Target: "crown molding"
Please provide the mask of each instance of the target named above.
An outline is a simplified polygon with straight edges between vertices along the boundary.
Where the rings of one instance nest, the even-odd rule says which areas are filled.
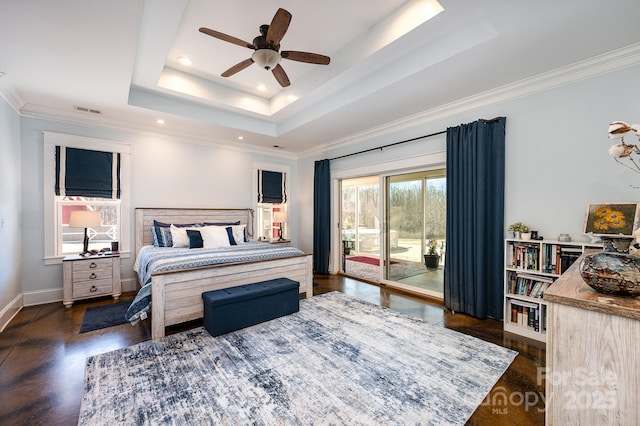
[[[459,114],[487,106],[517,99],[596,77],[605,74],[625,69],[640,64],[640,42],[566,66],[505,85],[461,99],[361,132],[352,135],[299,154],[299,158],[303,158],[321,155],[329,151],[362,142],[374,138],[421,126],[437,120],[445,119]]]
[[[66,124],[90,127],[110,131],[115,131],[135,134],[146,137],[153,137],[175,142],[204,146],[209,148],[216,147],[242,152],[257,153],[288,159],[297,159],[297,155],[289,152],[278,151],[272,148],[266,148],[235,141],[231,142],[226,140],[186,133],[169,129],[160,130],[151,126],[124,122],[117,120],[111,120],[103,116],[94,116],[73,111],[68,111],[27,104],[18,111],[21,116],[46,120],[50,120]]]

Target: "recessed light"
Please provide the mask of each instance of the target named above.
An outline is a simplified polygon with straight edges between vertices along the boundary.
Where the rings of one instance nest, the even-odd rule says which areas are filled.
[[[158,119],[156,120],[157,124],[164,125],[165,123],[164,119]]]
[[[260,84],[257,86],[257,90],[260,91],[266,91],[267,88],[266,87],[264,84]]]
[[[179,57],[178,60],[181,64],[186,66],[190,66],[192,65],[192,61],[190,58],[186,57]]]
[[[242,136],[238,136],[237,138],[238,140],[242,140],[245,138]]]

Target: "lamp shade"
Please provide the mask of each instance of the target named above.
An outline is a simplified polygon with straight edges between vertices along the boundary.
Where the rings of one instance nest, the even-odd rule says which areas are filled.
[[[101,224],[101,213],[98,211],[83,211],[75,210],[71,212],[69,222],[69,226],[75,228],[86,228],[100,226]]]
[[[284,211],[278,211],[274,213],[274,222],[283,223],[287,223],[288,221],[288,213]]]
[[[252,55],[252,60],[259,66],[264,69],[269,70],[276,66],[279,62],[281,58],[280,54],[276,51],[269,49],[257,49]]]

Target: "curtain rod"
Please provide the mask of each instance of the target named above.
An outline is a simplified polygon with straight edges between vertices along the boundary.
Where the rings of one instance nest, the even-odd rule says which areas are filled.
[[[344,158],[361,154],[374,151],[380,150],[397,145],[414,141],[421,139],[430,137],[446,133],[446,130],[434,133],[413,138],[393,143],[374,148],[364,150],[349,154],[348,154],[328,159],[331,161]]]
[[[389,144],[378,147],[360,151],[353,153],[340,156],[328,159],[330,161],[340,159],[365,153],[379,150],[401,144],[414,141],[421,139],[430,137],[446,133],[448,131],[444,130],[439,132],[434,133],[413,138]],[[481,119],[485,124],[497,122],[499,121],[501,117],[495,117],[491,119]]]

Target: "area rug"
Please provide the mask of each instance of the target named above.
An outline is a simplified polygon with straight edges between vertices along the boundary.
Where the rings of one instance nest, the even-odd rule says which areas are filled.
[[[125,314],[132,301],[124,301],[122,302],[114,303],[112,304],[89,307],[85,311],[79,333],[83,333],[122,324],[126,323]]]
[[[322,424],[360,425],[401,424],[434,424],[463,425],[516,356],[514,351],[353,298],[336,291],[301,301],[298,313],[214,338],[202,327],[88,358],[86,364],[79,425],[124,424],[307,425]]]

